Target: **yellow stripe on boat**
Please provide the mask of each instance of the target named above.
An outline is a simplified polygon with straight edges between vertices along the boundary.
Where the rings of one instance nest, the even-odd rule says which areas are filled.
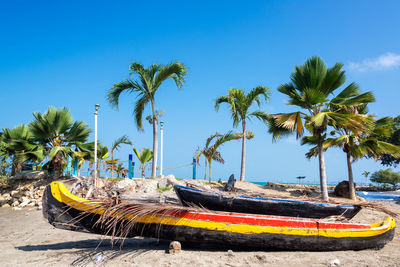
[[[384,222],[371,224],[369,229],[316,229],[304,228],[280,227],[244,224],[236,224],[223,222],[219,222],[196,220],[184,218],[178,218],[170,216],[150,215],[146,215],[137,220],[138,223],[150,223],[174,226],[185,226],[189,227],[220,231],[224,231],[243,234],[260,234],[264,233],[289,235],[308,236],[318,236],[338,238],[351,237],[370,237],[382,234],[390,230],[395,227],[395,220],[389,216]],[[57,200],[70,206],[75,209],[82,211],[93,210],[91,212],[101,215],[104,211],[103,209],[92,210],[97,206],[95,202],[90,202],[86,199],[75,196],[68,191],[63,183],[53,182],[51,185],[51,190],[53,197]],[[132,220],[134,217],[128,215],[124,217],[128,220]]]

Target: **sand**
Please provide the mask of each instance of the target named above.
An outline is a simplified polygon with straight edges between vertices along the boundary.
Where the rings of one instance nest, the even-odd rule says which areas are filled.
[[[118,244],[112,249],[109,240],[105,240],[100,244],[101,236],[90,234],[67,231],[54,228],[43,219],[41,211],[25,209],[18,211],[14,211],[8,208],[0,208],[0,260],[1,266],[180,266],[282,266],[334,266],[333,261],[338,260],[341,266],[400,266],[400,242],[399,233],[395,234],[395,239],[380,250],[325,252],[240,251],[234,251],[230,253],[226,250],[220,250],[208,247],[196,248],[184,248],[180,254],[166,254],[169,242],[152,239],[135,238],[126,240],[122,251]],[[382,213],[365,209],[356,216],[355,220],[372,222],[385,217]],[[393,202],[385,202],[385,206],[400,213],[400,205]]]

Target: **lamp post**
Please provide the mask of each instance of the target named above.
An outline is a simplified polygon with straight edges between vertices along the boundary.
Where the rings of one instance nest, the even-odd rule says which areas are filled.
[[[95,118],[95,138],[94,155],[94,171],[95,187],[97,187],[97,179],[98,175],[97,170],[97,123],[98,111],[100,106],[101,105],[97,104],[95,106],[95,114],[94,112]]]
[[[160,121],[160,178],[163,174],[163,128],[164,122],[162,121]]]

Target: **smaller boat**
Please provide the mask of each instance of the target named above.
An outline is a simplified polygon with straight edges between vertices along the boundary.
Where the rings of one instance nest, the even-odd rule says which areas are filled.
[[[243,196],[239,195],[230,195],[212,191],[207,191],[196,188],[175,184],[174,189],[176,193],[183,205],[188,206],[192,205],[192,204],[212,210],[249,213],[297,217],[312,218],[325,218],[331,216],[343,216],[348,219],[353,218],[361,209],[361,207],[357,205],[345,205],[294,200],[286,199]]]
[[[63,229],[123,237],[132,237],[139,236],[181,241],[182,242],[215,244],[221,247],[231,247],[243,249],[280,250],[313,250],[317,251],[379,249],[394,238],[395,222],[393,218],[389,217],[383,222],[371,224],[338,223],[314,219],[310,219],[276,216],[210,211],[202,209],[168,205],[156,203],[150,204],[126,202],[119,202],[114,199],[96,200],[92,201],[75,196],[68,191],[62,183],[54,182],[46,187],[43,197],[43,214],[50,224],[58,228]]]

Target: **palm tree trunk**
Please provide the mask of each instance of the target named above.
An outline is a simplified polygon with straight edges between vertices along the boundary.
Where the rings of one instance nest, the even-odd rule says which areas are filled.
[[[211,184],[211,162],[209,162],[209,181]]]
[[[152,168],[152,172],[151,177],[154,178],[156,177],[156,171],[158,155],[158,128],[157,130],[158,125],[158,121],[156,117],[154,103],[154,101],[151,101],[152,105],[153,117],[153,153]]]
[[[58,179],[60,176],[62,168],[62,157],[61,152],[58,152],[55,156],[53,160],[53,164],[49,164],[52,165],[53,165],[55,178]]]
[[[318,144],[318,148],[319,164],[320,180],[320,184],[322,196],[322,200],[325,201],[329,201],[329,199],[327,187],[327,180],[326,173],[324,156],[324,152],[322,144],[322,137],[320,133],[317,134]]]
[[[113,160],[113,150],[111,153],[111,178],[113,178],[114,163]]]
[[[240,181],[244,181],[245,177],[245,165],[246,147],[246,123],[244,119],[242,121],[242,132],[242,149],[241,162],[241,166]]]
[[[142,179],[146,178],[145,177],[145,166],[143,166],[141,167],[142,173]]]
[[[206,180],[207,164],[207,160],[205,158],[205,167],[204,180]]]
[[[349,184],[349,198],[353,200],[356,200],[356,195],[354,183],[352,168],[351,161],[351,157],[350,153],[346,153],[347,159],[348,174]]]
[[[18,173],[21,172],[22,168],[22,164],[14,159],[13,160],[12,167],[11,176],[13,176]]]

